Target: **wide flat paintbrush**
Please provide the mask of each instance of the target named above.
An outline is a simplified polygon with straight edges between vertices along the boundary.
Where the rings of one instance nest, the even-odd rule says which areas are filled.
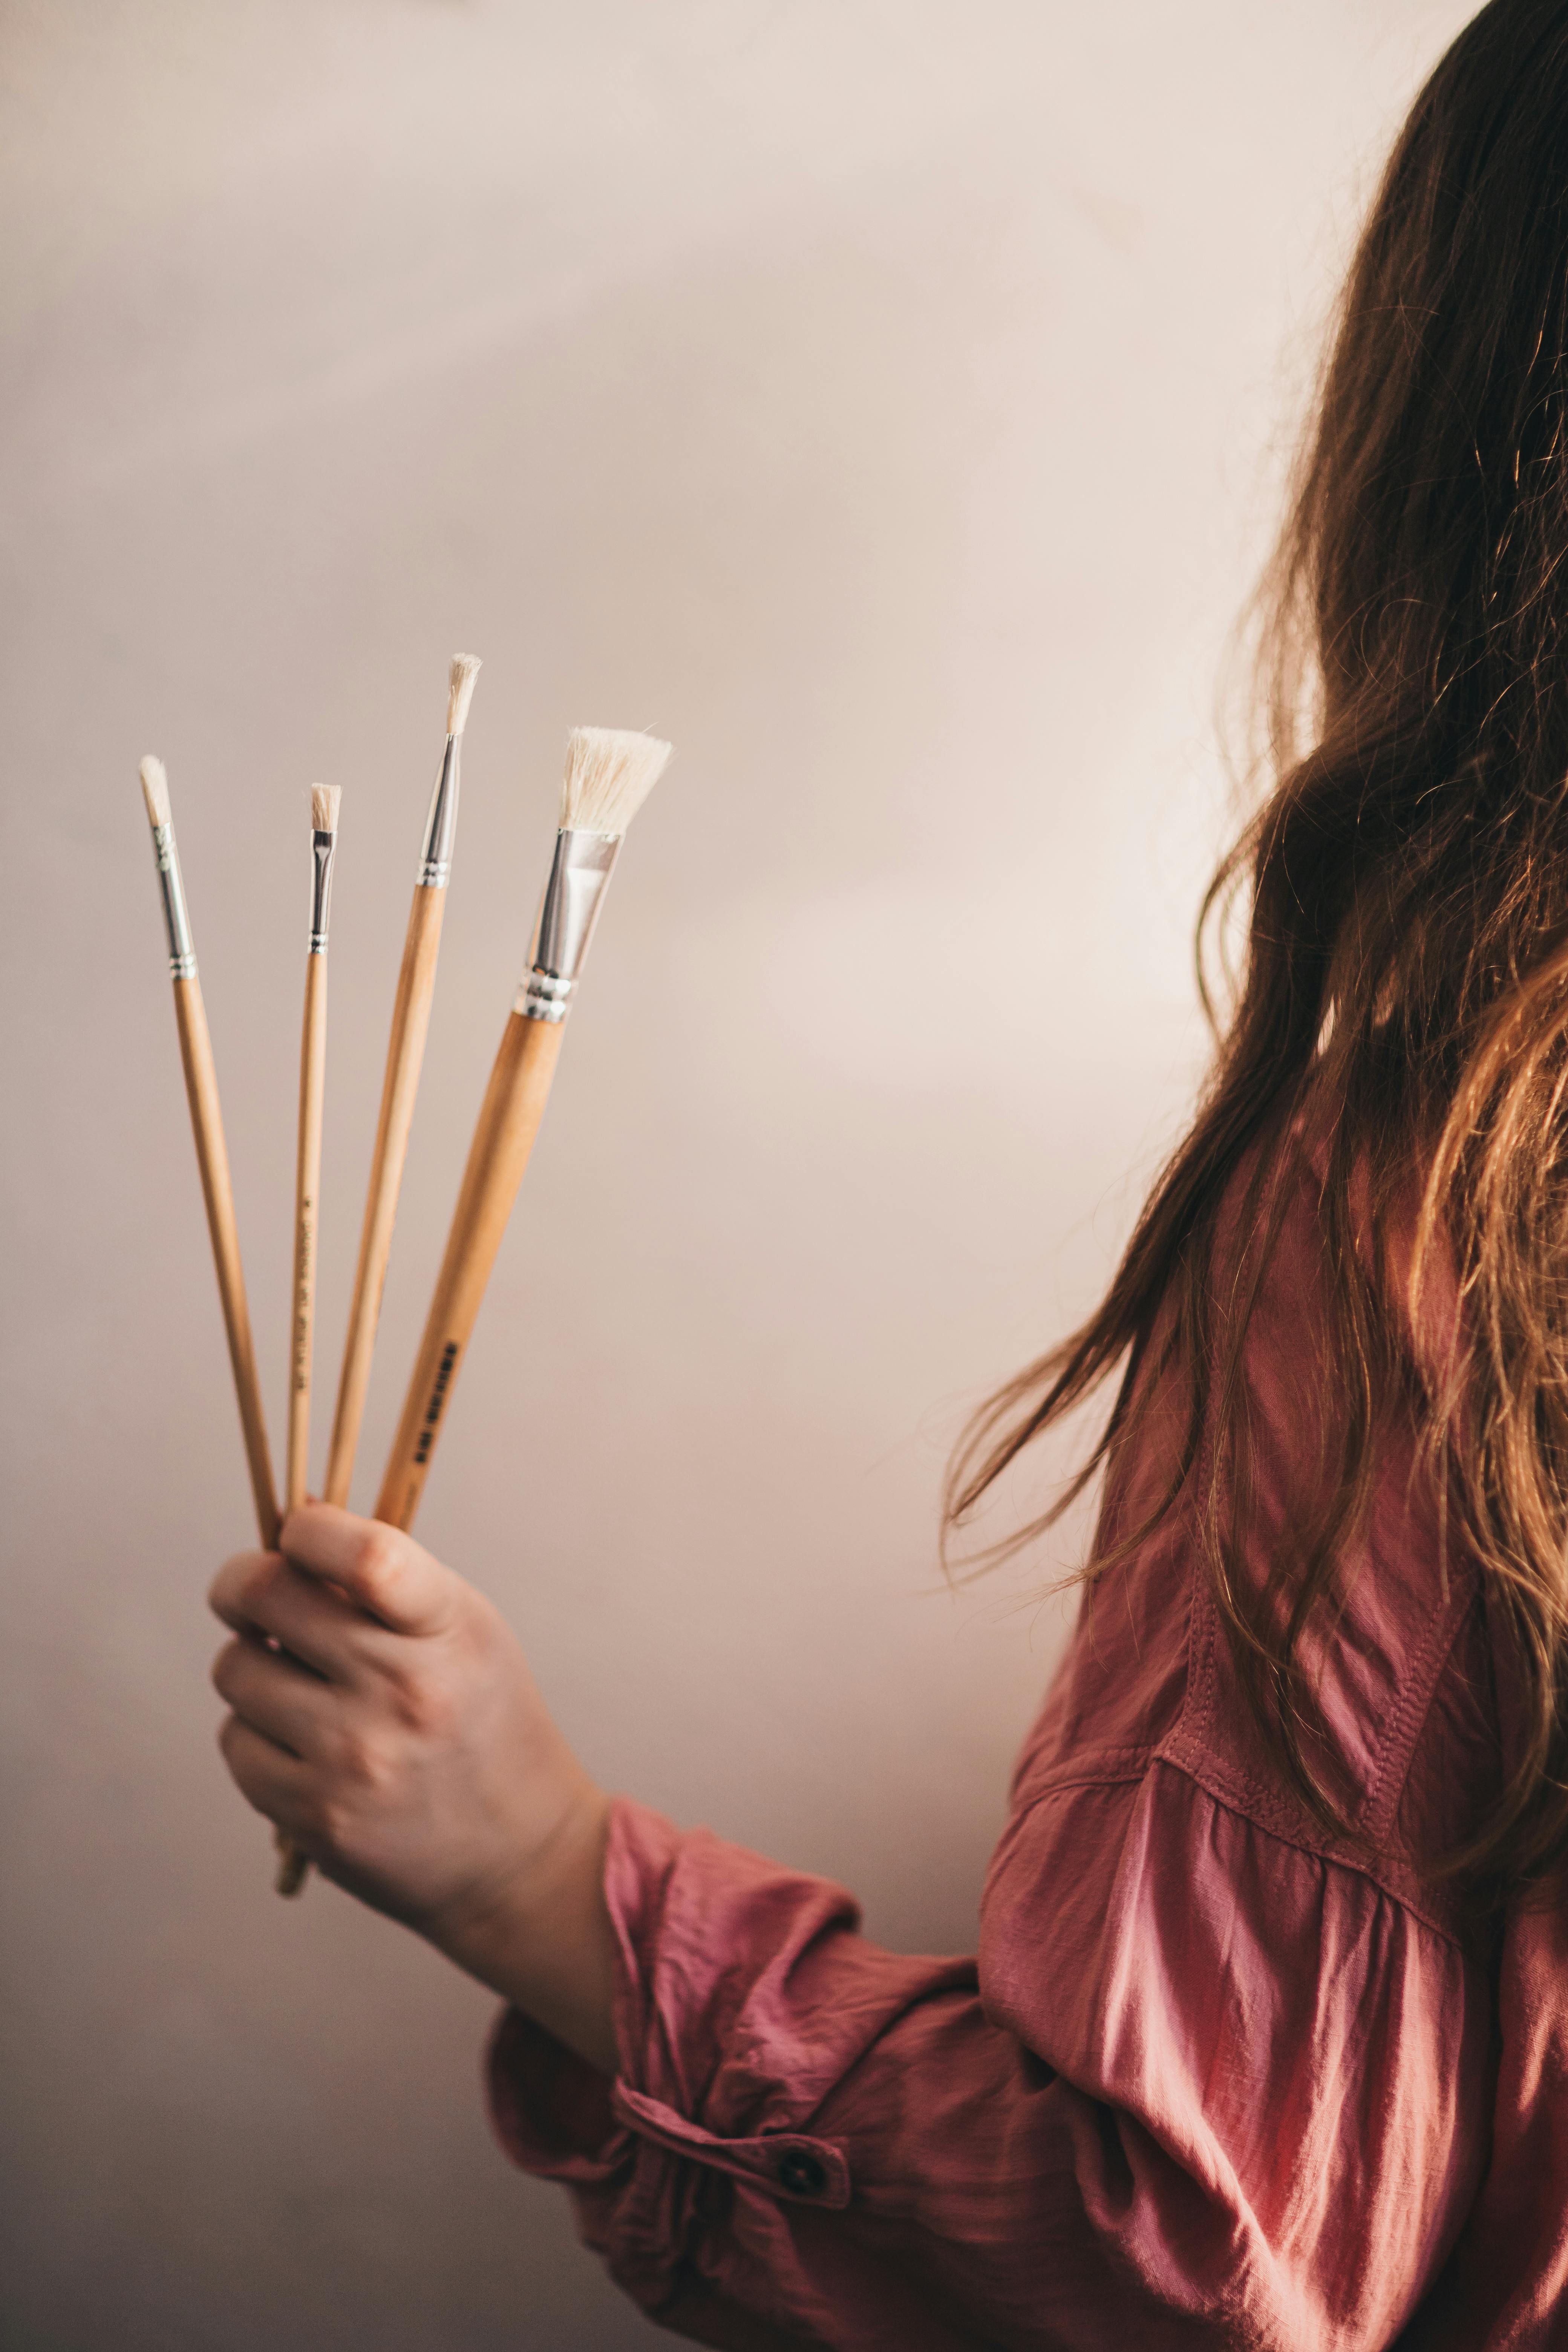
[[[279,1520],[258,1378],[216,1074],[175,843],[165,771],[161,761],[150,754],[140,762],[141,782],[153,841],[164,910],[174,1004],[187,1096],[260,1539],[265,1549],[276,1549]]]
[[[481,1108],[425,1332],[376,1507],[377,1518],[407,1530],[416,1513],[439,1429],[547,1101],[570,1005],[626,829],[666,765],[670,746],[640,733],[584,728],[571,735],[555,850],[529,958]]]
[[[377,1129],[323,1492],[327,1502],[346,1507],[349,1497],[430,1013],[458,816],[461,743],[479,660],[458,654],[450,664],[446,746],[431,798],[397,985]]]
[[[298,1129],[285,1511],[297,1510],[307,1500],[315,1300],[317,1285],[321,1165],[324,1105],[330,903],[342,788],[315,784],[310,793],[312,887],[302,1024]],[[292,1897],[302,1889],[309,1869],[308,1860],[281,1831],[276,1832],[279,1893]]]

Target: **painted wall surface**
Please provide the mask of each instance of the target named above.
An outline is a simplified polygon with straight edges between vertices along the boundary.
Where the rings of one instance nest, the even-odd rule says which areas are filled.
[[[873,1934],[904,1948],[966,1948],[1015,1747],[1060,1645],[1062,1610],[1033,1598],[1083,1536],[954,1598],[936,1571],[935,1500],[944,1454],[971,1404],[1093,1300],[1202,1058],[1187,933],[1230,814],[1212,715],[1225,636],[1254,568],[1332,277],[1405,99],[1468,11],[1447,0],[15,0],[0,16],[0,297],[7,892],[3,1920],[0,2336],[25,2352],[452,2352],[654,2343],[575,2243],[558,2193],[512,2173],[489,2140],[476,2081],[489,2000],[413,1940],[317,1885],[296,1908],[270,1894],[267,1836],[220,1770],[204,1587],[248,1532],[247,1496],[188,1134],[136,759],[167,761],[220,1074],[275,1447],[281,1432],[309,783],[341,783],[319,1365],[331,1401],[414,856],[456,647],[482,654],[447,940],[357,1494],[374,1489],[542,873],[569,725],[651,726],[678,750],[624,856],[537,1155],[451,1415],[420,1532],[508,1610],[566,1727],[606,1782],[859,1889]]]

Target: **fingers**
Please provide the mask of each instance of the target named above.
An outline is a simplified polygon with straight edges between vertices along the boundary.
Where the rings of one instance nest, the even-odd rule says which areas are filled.
[[[328,1504],[310,1503],[289,1515],[280,1541],[289,1559],[306,1573],[338,1585],[381,1623],[404,1635],[427,1635],[442,1632],[452,1620],[462,1587],[459,1580],[407,1536],[377,1521],[363,1519]]]
[[[226,1643],[214,1663],[212,1684],[241,1721],[295,1759],[308,1759],[331,1748],[336,1718],[345,1702],[331,1685],[251,1638],[242,1637]]]
[[[303,1573],[277,1553],[252,1552],[237,1555],[224,1565],[209,1591],[209,1604],[220,1620],[242,1636],[262,1634],[278,1642],[319,1674],[331,1680],[353,1681],[356,1673],[355,1637],[373,1631],[360,1609]]]
[[[308,1768],[234,1714],[226,1717],[219,1732],[219,1745],[233,1779],[247,1801],[258,1811],[290,1831],[303,1820],[303,1796]]]

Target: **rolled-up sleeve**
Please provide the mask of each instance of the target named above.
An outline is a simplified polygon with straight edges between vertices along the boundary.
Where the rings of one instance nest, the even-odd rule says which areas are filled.
[[[720,2346],[1151,2347],[1228,2344],[1371,2347],[1396,2332],[1443,2258],[1475,2186],[1465,2110],[1482,2099],[1485,2043],[1457,1951],[1375,1888],[1257,1830],[1164,1766],[1120,1785],[1058,1791],[1016,1821],[993,1870],[984,2000],[973,1960],[898,1957],[866,1940],[846,1893],[622,1801],[616,1808],[605,1882],[618,1946],[617,2078],[608,2085],[514,2011],[504,2015],[490,2048],[491,2107],[516,2162],[570,2188],[583,2236],[649,2315],[696,2340]]]

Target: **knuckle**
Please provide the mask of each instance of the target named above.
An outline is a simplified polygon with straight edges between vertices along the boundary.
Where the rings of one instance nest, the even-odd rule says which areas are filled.
[[[372,1607],[393,1599],[403,1574],[407,1544],[401,1532],[377,1523],[373,1525],[362,1541],[359,1564],[363,1589]]]
[[[217,1743],[225,1763],[234,1782],[247,1801],[253,1803],[258,1802],[253,1769],[254,1756],[246,1747],[242,1724],[237,1716],[231,1714],[225,1717],[218,1729]]]
[[[250,1556],[241,1562],[234,1589],[234,1595],[243,1612],[249,1613],[262,1609],[276,1587],[279,1562],[274,1556],[258,1553]]]
[[[447,1693],[429,1674],[405,1673],[395,1677],[391,1687],[391,1706],[401,1727],[425,1738],[440,1740],[449,1736],[454,1721],[454,1711]]]
[[[352,1867],[359,1850],[362,1826],[359,1807],[338,1788],[324,1786],[311,1790],[301,1809],[301,1840],[320,1859]]]
[[[318,1788],[310,1794],[305,1804],[305,1817],[312,1834],[331,1851],[340,1851],[347,1834],[352,1811],[342,1797],[325,1788]]]
[[[361,1733],[340,1724],[334,1729],[327,1745],[327,1751],[332,1780],[337,1782],[353,1782],[364,1779],[369,1749]]]
[[[384,1787],[388,1777],[386,1763],[378,1741],[360,1727],[339,1725],[331,1740],[332,1780],[338,1786],[364,1793],[374,1793]]]
[[[224,1561],[208,1587],[207,1597],[209,1605],[216,1609],[234,1601],[247,1573],[254,1565],[258,1556],[253,1552],[242,1552],[231,1556]]]

